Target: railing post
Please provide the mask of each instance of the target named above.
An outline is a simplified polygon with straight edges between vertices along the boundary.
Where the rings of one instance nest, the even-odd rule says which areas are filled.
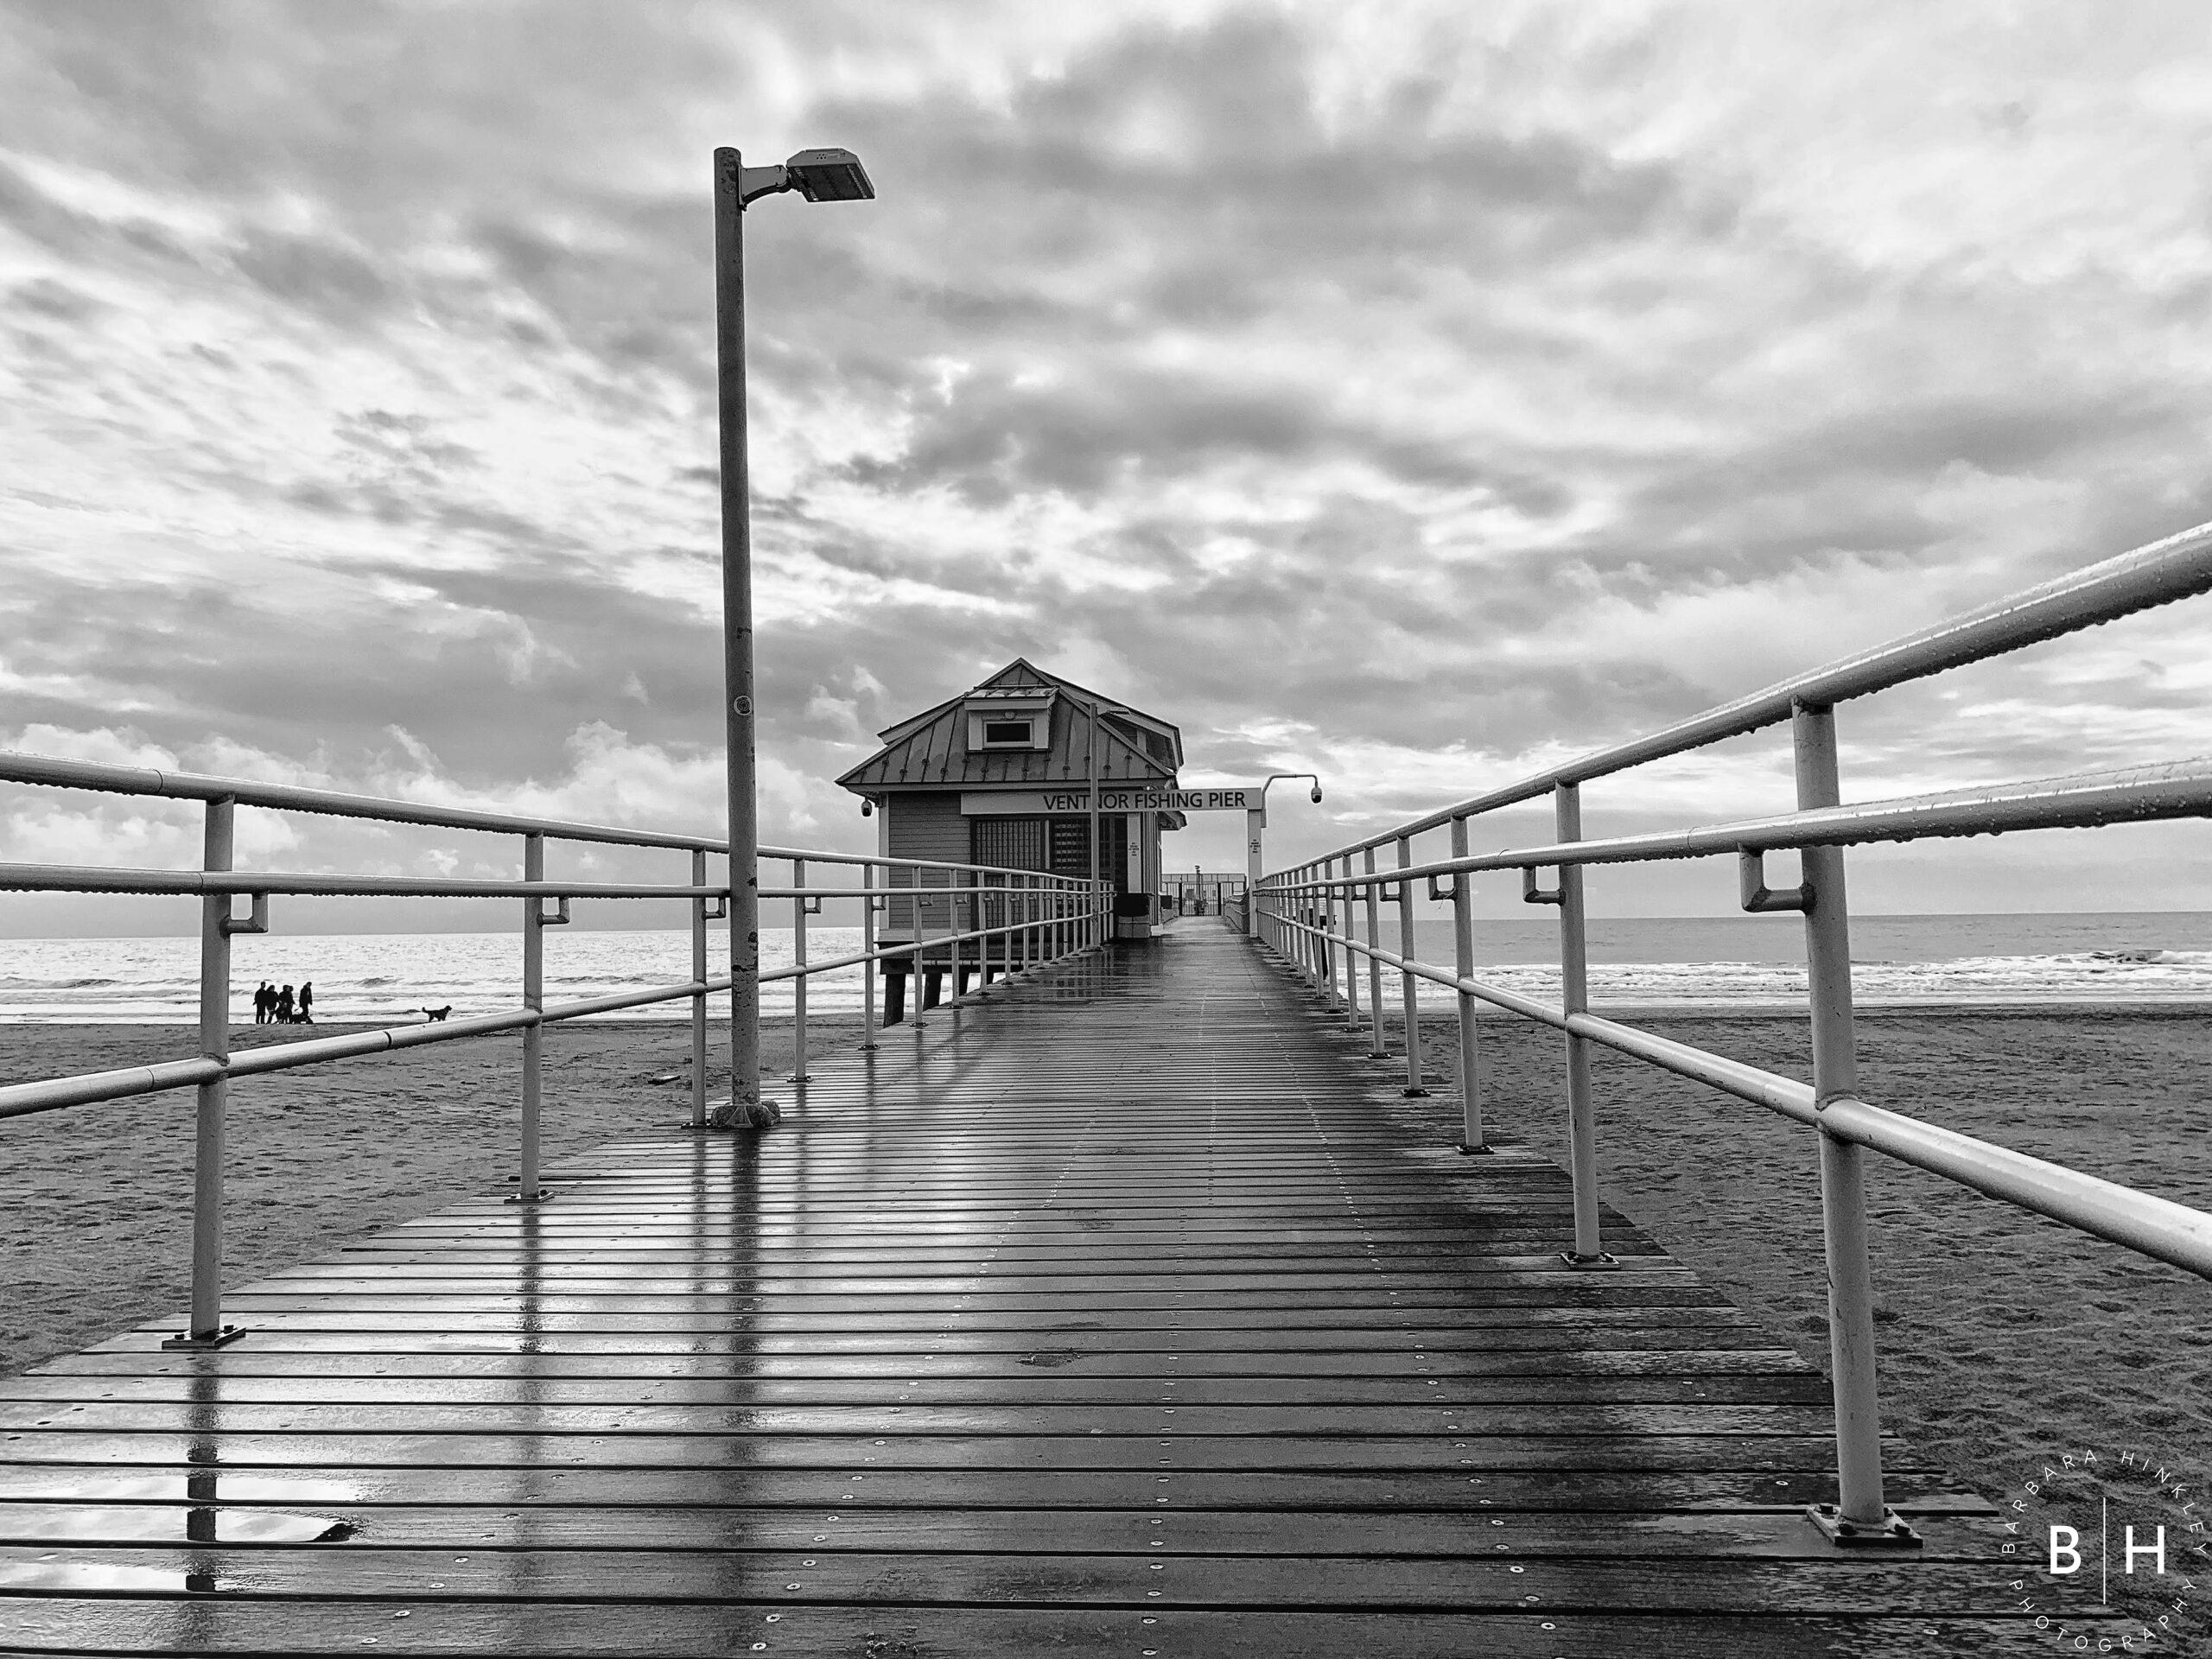
[[[163,1342],[164,1348],[197,1349],[218,1346],[242,1334],[240,1327],[222,1325],[220,1287],[225,1240],[223,1219],[227,1076],[198,1085],[196,1096],[191,1309],[186,1333]],[[202,896],[199,1023],[201,1053],[207,1058],[227,1063],[229,1053],[230,894],[218,893]],[[206,803],[203,837],[203,870],[230,871],[233,863],[235,801],[225,797]]]
[[[702,1129],[707,1122],[707,1077],[708,1015],[706,995],[702,989],[691,998],[691,1033],[690,1127]],[[708,900],[702,895],[692,899],[692,976],[694,982],[703,984],[709,975]],[[704,849],[694,849],[690,860],[691,884],[696,887],[705,887],[708,877],[708,857]]]
[[[1480,1097],[1478,1058],[1477,998],[1462,988],[1457,992],[1459,1049],[1458,1071],[1463,1104],[1463,1136],[1459,1150],[1470,1154],[1487,1153]],[[1456,976],[1462,982],[1474,977],[1471,880],[1467,871],[1455,872],[1452,893]],[[1455,817],[1451,822],[1451,854],[1455,859],[1469,855],[1470,840],[1468,819]]]
[[[988,906],[983,875],[979,872],[970,872],[967,879],[969,890],[968,926],[963,931],[975,933],[976,976],[979,995],[986,978],[989,962]],[[957,989],[959,976],[956,968],[954,982]],[[957,954],[964,957],[965,949],[963,945]]]
[[[793,961],[798,972],[793,980],[794,997],[794,1057],[791,1082],[808,1082],[807,982],[808,938],[807,902],[804,891],[806,886],[806,867],[804,860],[792,860],[793,909]]]
[[[991,919],[995,912],[988,876],[977,872],[969,878],[976,894],[971,900],[972,930],[977,932],[976,947],[977,967],[976,971],[978,995],[987,991],[992,980],[995,965],[993,946],[996,938],[991,931],[998,925]]]
[[[1300,953],[1301,969],[1310,985],[1319,990],[1327,984],[1328,1007],[1336,1007],[1332,970],[1324,970],[1324,954],[1328,947],[1325,933],[1318,935],[1311,930],[1324,924],[1319,906],[1335,902],[1332,892],[1311,886],[1317,867],[1310,864],[1300,868],[1287,893],[1291,906],[1291,920],[1300,927],[1293,940]],[[1333,872],[1333,864],[1325,863],[1317,868],[1323,876]]]
[[[524,1027],[521,1090],[520,1162],[517,1203],[536,1203],[546,1196],[541,1189],[540,1119],[543,1026],[535,1020]],[[523,954],[523,998],[525,1009],[541,1013],[543,1006],[543,944],[542,899],[533,893],[524,898]],[[544,837],[536,833],[524,836],[524,880],[534,882],[544,880]]]
[[[965,926],[960,913],[962,908],[960,891],[963,879],[963,873],[948,872],[948,957],[945,999],[948,1004],[958,1001],[961,975],[967,946],[959,936],[973,930],[980,910],[971,885],[967,906],[969,914]],[[976,877],[970,872],[964,876],[967,882],[972,884]]]
[[[1336,1009],[1336,944],[1330,936],[1336,931],[1336,893],[1329,887],[1319,887],[1315,880],[1326,880],[1337,872],[1335,861],[1324,861],[1319,865],[1304,865],[1305,885],[1299,888],[1299,920],[1306,925],[1299,936],[1299,944],[1305,953],[1305,982],[1320,992],[1320,1007]]]
[[[1407,1084],[1404,1092],[1408,1097],[1425,1097],[1429,1091],[1424,1087],[1417,1001],[1418,978],[1408,969],[1400,969],[1405,1039]],[[1399,901],[1400,954],[1408,963],[1416,957],[1413,890],[1410,880],[1401,879]],[[1412,863],[1410,837],[1402,836],[1395,840],[1399,867],[1402,870]]]
[[[1360,962],[1351,943],[1357,936],[1354,920],[1355,889],[1347,887],[1319,889],[1324,907],[1317,919],[1325,919],[1326,935],[1333,936],[1338,926],[1338,906],[1342,906],[1343,925],[1341,954],[1344,972],[1343,1004],[1346,1015],[1346,1030],[1357,1032],[1361,1024],[1357,976]],[[1334,971],[1338,949],[1332,939],[1327,947],[1332,953],[1327,959],[1331,1007],[1338,1005]],[[1338,874],[1336,860],[1330,859],[1321,866],[1325,877]],[[1342,875],[1348,878],[1353,874],[1352,860],[1348,854],[1343,861]]]
[[[1283,946],[1293,968],[1317,991],[1324,988],[1319,954],[1319,942],[1309,929],[1322,920],[1316,907],[1322,900],[1321,893],[1307,885],[1315,867],[1308,864],[1287,873],[1282,894],[1284,905]],[[1327,1006],[1334,1007],[1332,982]]]
[[[864,891],[861,900],[863,967],[863,1051],[876,1050],[877,985],[875,903],[873,889],[874,865],[862,861],[861,868],[861,884]]]
[[[1382,964],[1373,950],[1379,945],[1379,887],[1373,879],[1376,868],[1374,849],[1370,846],[1363,850],[1362,874],[1368,878],[1365,887],[1364,905],[1368,952],[1369,1001],[1372,1023],[1370,1058],[1379,1059],[1389,1058],[1381,1010]]]
[[[1578,1267],[1612,1266],[1612,1259],[1603,1252],[1597,1189],[1593,1105],[1587,1039],[1570,1033],[1566,1038],[1568,1124],[1573,1211],[1573,1246],[1565,1259]],[[1570,1016],[1587,1011],[1587,956],[1583,868],[1564,864],[1560,870],[1560,954],[1563,1008]],[[1554,788],[1556,838],[1562,842],[1581,839],[1579,785],[1561,783]]]
[[[1879,1444],[1880,1425],[1862,1148],[1830,1135],[1823,1124],[1818,1136],[1839,1472],[1838,1503],[1812,1507],[1810,1517],[1835,1544],[1913,1547],[1920,1541],[1885,1504]],[[1843,851],[1839,846],[1801,849],[1816,1111],[1838,1100],[1857,1097],[1851,957]],[[1793,744],[1798,808],[1806,810],[1840,804],[1840,778],[1833,709],[1798,704],[1793,711]]]
[[[917,866],[913,868],[914,896],[912,902],[913,938],[911,955],[911,1004],[908,1024],[918,1032],[925,1026],[924,989],[925,968],[925,957],[926,933],[924,906],[928,872],[924,867]]]

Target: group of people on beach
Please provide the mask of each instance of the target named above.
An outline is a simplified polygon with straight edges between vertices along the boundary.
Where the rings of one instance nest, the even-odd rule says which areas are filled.
[[[287,983],[279,989],[264,980],[254,995],[255,1023],[313,1023],[311,1013],[314,998],[312,982],[302,982],[296,995],[294,987]]]

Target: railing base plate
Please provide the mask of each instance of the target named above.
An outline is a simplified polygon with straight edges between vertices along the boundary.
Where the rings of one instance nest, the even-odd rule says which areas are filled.
[[[1460,1155],[1490,1155],[1496,1150],[1489,1144],[1471,1145],[1463,1141],[1455,1145],[1455,1149]]]
[[[1808,1520],[1831,1543],[1840,1548],[1920,1549],[1923,1541],[1897,1512],[1885,1509],[1879,1528],[1862,1525],[1844,1520],[1834,1504],[1808,1505],[1805,1514]]]
[[[1617,1270],[1620,1265],[1617,1258],[1610,1254],[1603,1253],[1590,1256],[1580,1255],[1571,1251],[1561,1251],[1559,1259],[1571,1268],[1580,1271]]]
[[[729,1132],[753,1132],[772,1128],[782,1121],[782,1109],[774,1101],[765,1098],[742,1106],[727,1106],[718,1109],[703,1127],[709,1130]]]
[[[1426,1098],[1430,1096],[1431,1091],[1425,1088],[1416,1087],[1408,1087],[1402,1091],[1403,1097],[1411,1098]]]
[[[555,1190],[541,1187],[533,1193],[518,1193],[505,1197],[502,1202],[510,1205],[541,1205],[551,1202],[556,1195]]]
[[[159,1346],[164,1351],[202,1351],[221,1348],[247,1334],[247,1327],[236,1325],[226,1325],[215,1334],[204,1337],[181,1335],[163,1339]]]

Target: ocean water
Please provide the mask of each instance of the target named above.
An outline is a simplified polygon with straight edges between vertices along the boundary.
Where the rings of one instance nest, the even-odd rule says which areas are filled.
[[[520,1006],[521,944],[518,931],[491,933],[242,936],[232,940],[232,1010],[236,1023],[251,1023],[253,990],[264,977],[277,985],[313,983],[316,1022],[386,1025],[423,1021],[425,1008],[451,1007],[456,1018]],[[191,938],[0,940],[0,1022],[197,1023],[199,941]],[[544,997],[548,1007],[690,980],[691,958],[689,931],[548,931],[545,936]],[[849,968],[812,976],[808,995],[810,1013],[858,1013],[862,994],[861,971]],[[820,962],[861,950],[858,927],[810,928],[808,957]],[[791,932],[763,930],[763,972],[789,967],[793,957]],[[688,1020],[690,1003],[680,999],[603,1018]],[[763,986],[763,1012],[788,1017],[794,1003],[789,982]],[[727,935],[717,930],[709,934],[709,976],[721,972]],[[727,995],[709,1002],[728,1009]]]
[[[2212,999],[2212,912],[2068,912],[1925,916],[1854,916],[1851,922],[1854,998],[1860,1006],[2176,1001]],[[1807,992],[1802,918],[1781,914],[1716,918],[1592,919],[1588,925],[1589,984],[1593,1004],[1669,1007],[1802,1007]],[[1537,918],[1478,922],[1475,954],[1480,978],[1548,1002],[1559,999],[1556,912]],[[1415,940],[1421,959],[1449,966],[1455,957],[1450,923],[1416,920]],[[1395,950],[1400,938],[1393,914],[1383,912],[1381,943]],[[1422,1000],[1451,998],[1448,988],[1423,982]]]
[[[2212,1001],[2212,912],[2139,912],[1853,918],[1854,987],[1861,1006]],[[423,1020],[423,1007],[451,1005],[458,1015],[518,1006],[520,941],[512,932],[245,937],[233,940],[234,1019],[250,1024],[256,982],[314,982],[320,1022],[390,1024]],[[1592,1001],[1599,1005],[1745,1008],[1801,1007],[1805,993],[1801,923],[1795,916],[1592,920],[1589,934]],[[191,1023],[196,1019],[197,940],[165,938],[0,940],[0,1022]],[[682,981],[690,976],[687,931],[549,931],[544,985],[549,1006]],[[1543,1001],[1558,999],[1556,920],[1547,917],[1478,923],[1476,957],[1484,980]],[[862,989],[857,968],[817,976],[808,994],[813,1013],[857,1013]],[[809,957],[817,962],[859,950],[858,928],[827,926],[809,930]],[[1415,939],[1423,959],[1450,964],[1454,947],[1449,923],[1417,921]],[[790,932],[763,931],[763,968],[771,973],[791,963]],[[604,1018],[683,1020],[690,1005],[679,1001]],[[764,986],[764,1013],[790,1014],[791,984]],[[1383,944],[1396,947],[1395,915],[1384,912]],[[1424,1001],[1449,998],[1444,988],[1421,983]],[[717,931],[709,954],[717,960],[725,946]],[[1395,976],[1386,975],[1385,998],[1397,995]]]

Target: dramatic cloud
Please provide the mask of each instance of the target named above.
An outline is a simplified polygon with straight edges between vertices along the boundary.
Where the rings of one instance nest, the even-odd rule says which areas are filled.
[[[1321,769],[1329,804],[1278,815],[1286,854],[1494,785],[2212,514],[2212,232],[2201,188],[2212,79],[2189,8],[1961,14],[1865,5],[832,4],[24,3],[0,16],[0,741],[54,753],[118,755],[642,823],[717,823],[721,702],[709,151],[737,140],[756,162],[825,142],[861,152],[881,195],[864,207],[764,201],[747,219],[766,833],[777,841],[860,846],[868,827],[830,785],[885,725],[1024,653],[1180,722],[1195,776]],[[2202,611],[2181,607],[1845,711],[1848,791],[1863,796],[2207,750]],[[2063,851],[2099,873],[2060,877],[2047,849],[1873,861],[1870,880],[1898,903],[2067,904],[2114,892],[2179,843],[2133,832]],[[190,816],[24,791],[0,792],[0,857],[189,862]],[[1590,791],[1596,828],[1779,809],[1789,789],[1773,736]],[[299,822],[255,830],[254,858],[367,868],[506,868],[508,849]],[[1725,906],[1727,874],[1667,879],[1646,907]],[[1235,856],[1211,829],[1185,836],[1177,863]]]

